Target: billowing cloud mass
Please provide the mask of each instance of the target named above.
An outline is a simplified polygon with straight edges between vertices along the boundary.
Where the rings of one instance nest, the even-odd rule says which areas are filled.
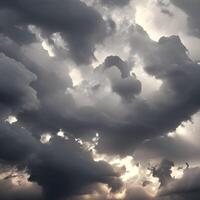
[[[35,25],[40,29],[42,37],[46,38],[52,45],[55,42],[52,37],[54,33],[59,33],[64,40],[66,40],[66,44],[63,45],[66,46],[66,54],[67,56],[68,47],[69,45],[69,51],[72,57],[76,62],[81,63],[88,63],[93,55],[94,48],[94,44],[102,40],[106,33],[106,22],[102,18],[98,12],[92,8],[88,7],[83,3],[77,0],[63,0],[58,2],[46,0],[42,1],[18,1],[14,2],[5,0],[0,2],[1,8],[0,15],[1,13],[1,19],[8,18],[8,22],[5,24],[4,20],[1,21],[2,32],[11,38],[22,43],[22,38],[21,34],[25,34],[25,43],[32,42],[32,35],[27,28],[28,25]],[[17,29],[17,35],[11,33]]]
[[[7,200],[159,200],[199,200],[200,152],[199,144],[200,72],[199,53],[196,49],[196,43],[199,39],[199,1],[195,0],[188,1],[174,0],[141,1],[137,0],[58,0],[0,0],[0,200]],[[160,23],[169,25],[160,29],[155,27]],[[169,19],[173,21],[173,25],[169,23]]]
[[[200,24],[198,19],[199,17],[199,12],[200,2],[197,0],[193,0],[189,2],[190,1],[184,0],[171,0],[172,3],[176,6],[183,10],[188,16],[188,24],[190,29],[189,31],[190,33],[196,35],[194,36],[200,37]]]
[[[12,112],[12,113],[19,112],[21,108],[22,109],[33,109],[38,107],[39,101],[38,101],[36,92],[30,85],[32,82],[36,80],[36,76],[22,65],[22,64],[8,57],[1,53],[0,58],[0,68],[1,72],[0,77],[0,99],[1,115],[7,115]]]

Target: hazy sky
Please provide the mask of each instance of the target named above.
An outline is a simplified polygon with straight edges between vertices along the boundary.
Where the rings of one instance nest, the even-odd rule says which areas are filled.
[[[14,0],[0,0],[0,200],[199,200],[200,192],[200,88],[200,0]]]

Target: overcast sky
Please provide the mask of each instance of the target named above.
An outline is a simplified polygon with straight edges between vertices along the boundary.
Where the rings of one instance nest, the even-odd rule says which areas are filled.
[[[14,0],[0,0],[0,200],[199,200],[200,192],[200,88],[200,0]]]

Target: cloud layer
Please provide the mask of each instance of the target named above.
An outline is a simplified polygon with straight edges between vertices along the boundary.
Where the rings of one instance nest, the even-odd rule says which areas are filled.
[[[142,200],[177,200],[198,199],[199,192],[199,167],[184,168],[177,166],[193,161],[192,166],[199,162],[198,121],[195,117],[200,107],[200,66],[198,61],[194,59],[187,46],[188,38],[192,41],[190,49],[199,38],[199,2],[195,0],[189,1],[172,0],[168,1],[144,1],[92,0],[88,1],[72,0],[17,0],[13,2],[9,0],[1,0],[0,5],[0,163],[0,199],[7,200],[51,200],[86,199],[129,200],[133,199]],[[168,18],[179,23],[180,16],[188,20],[185,27],[170,34],[170,30],[166,27],[164,37],[161,31],[156,34],[163,36],[156,40],[152,39],[153,23],[168,23]],[[147,22],[138,14],[141,9],[146,10],[148,6],[155,9],[149,13],[151,23]],[[145,26],[150,28],[146,30],[137,22],[138,18]],[[155,19],[158,12],[162,19]],[[190,122],[195,118],[194,125]],[[187,147],[188,152],[182,151]],[[177,178],[181,171],[182,176]],[[170,162],[167,157],[174,160]],[[10,193],[6,192],[10,187]]]

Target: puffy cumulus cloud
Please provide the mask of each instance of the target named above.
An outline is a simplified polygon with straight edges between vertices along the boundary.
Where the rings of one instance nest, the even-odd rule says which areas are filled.
[[[200,36],[200,24],[198,18],[199,20],[199,12],[200,2],[197,0],[188,1],[186,0],[171,0],[172,5],[173,4],[184,11],[188,16],[188,24],[190,29],[189,30],[190,33],[198,37]]]
[[[1,70],[0,77],[0,100],[1,116],[5,116],[10,113],[17,113],[25,109],[28,110],[37,108],[39,104],[39,102],[37,98],[37,94],[36,91],[29,85],[37,78],[35,74],[31,72],[22,64],[13,59],[12,59],[1,53],[0,56],[0,72]]]
[[[94,50],[95,44],[99,42],[104,38],[107,33],[106,23],[98,12],[91,7],[85,6],[87,5],[83,3],[78,0],[64,0],[57,2],[50,0],[44,0],[43,2],[39,1],[16,1],[14,4],[10,1],[1,1],[1,8],[0,13],[2,17],[1,19],[6,18],[8,19],[6,24],[2,19],[1,22],[1,26],[4,33],[17,41],[22,41],[20,34],[21,32],[24,36],[24,43],[26,39],[31,42],[32,37],[31,33],[28,33],[27,26],[30,25],[34,25],[40,28],[41,34],[43,37],[48,39],[51,44],[54,44],[54,40],[52,38],[52,33],[60,33],[61,37],[66,41],[66,45],[69,46],[69,52],[73,59],[78,63],[88,63],[92,59]],[[14,30],[17,34],[13,34]],[[66,50],[67,53],[67,47]]]

